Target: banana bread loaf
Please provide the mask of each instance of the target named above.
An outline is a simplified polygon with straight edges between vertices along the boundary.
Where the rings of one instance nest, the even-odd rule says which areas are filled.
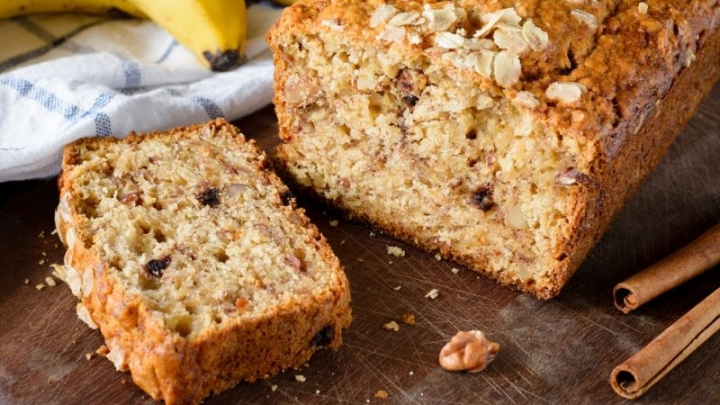
[[[464,264],[503,283],[545,299],[555,296],[587,256],[615,215],[654,166],[716,80],[720,69],[720,3],[716,0],[574,0],[550,1],[518,0],[398,1],[302,0],[285,12],[267,38],[275,54],[275,102],[282,141],[276,153],[282,169],[293,181],[352,215],[394,236]]]
[[[108,357],[120,371],[129,369],[135,382],[154,398],[170,404],[198,404],[205,396],[232,387],[242,379],[251,382],[290,367],[299,367],[320,347],[338,348],[341,344],[341,332],[351,322],[348,281],[328,243],[297,205],[284,184],[271,172],[264,153],[224,120],[147,135],[134,134],[121,141],[114,138],[86,138],[64,148],[62,173],[59,181],[61,201],[56,212],[56,224],[66,249],[64,278],[78,299],[77,315],[91,326],[100,328],[109,349]]]

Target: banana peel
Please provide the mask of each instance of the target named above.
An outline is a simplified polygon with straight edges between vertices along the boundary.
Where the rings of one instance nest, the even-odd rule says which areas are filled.
[[[114,13],[119,11],[132,17],[152,20],[193,53],[203,65],[214,71],[227,71],[237,66],[242,60],[246,38],[247,20],[245,0],[22,0],[16,1],[0,0],[0,18],[4,18],[41,13],[58,13],[62,12],[103,14]]]

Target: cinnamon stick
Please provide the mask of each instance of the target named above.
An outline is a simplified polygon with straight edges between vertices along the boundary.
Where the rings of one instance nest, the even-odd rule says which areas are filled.
[[[720,329],[720,287],[659,335],[643,349],[618,366],[612,371],[610,380],[612,388],[621,396],[630,399],[634,399],[640,396],[660,380],[670,371],[712,335]]]
[[[665,292],[701,274],[720,263],[720,223],[686,246],[657,263],[616,285],[613,291],[615,306],[624,313],[628,313]]]

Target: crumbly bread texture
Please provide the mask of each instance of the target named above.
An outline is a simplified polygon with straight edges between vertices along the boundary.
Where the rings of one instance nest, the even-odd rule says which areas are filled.
[[[341,344],[341,332],[351,322],[349,284],[339,262],[322,235],[298,207],[285,185],[271,172],[265,155],[253,140],[247,141],[234,127],[221,119],[206,124],[146,135],[133,134],[124,139],[88,137],[65,147],[56,222],[62,242],[67,246],[64,278],[79,300],[77,315],[92,327],[99,327],[107,343],[108,357],[120,371],[129,369],[136,384],[156,399],[171,404],[192,404],[245,380],[250,382],[292,367],[300,367],[320,347],[338,348]]]
[[[720,66],[720,3],[716,0],[602,0],[552,1],[518,0],[398,1],[302,0],[286,11],[267,38],[275,54],[275,103],[283,142],[277,153],[283,171],[297,183],[358,218],[390,234],[465,265],[509,285],[544,299],[555,296],[589,253],[616,214],[656,163],[718,77]]]

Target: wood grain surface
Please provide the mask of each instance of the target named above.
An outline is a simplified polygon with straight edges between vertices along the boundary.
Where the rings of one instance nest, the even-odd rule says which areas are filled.
[[[254,384],[240,383],[236,388],[206,400],[205,404],[268,404],[291,403],[334,404],[390,403],[421,404],[626,403],[610,389],[609,376],[612,368],[635,352],[720,285],[720,272],[717,268],[648,304],[635,313],[623,316],[612,304],[613,285],[676,250],[720,221],[720,89],[718,85],[659,165],[620,215],[576,275],[554,301],[539,301],[501,286],[451,262],[437,260],[431,255],[347,221],[312,200],[300,199],[345,266],[352,288],[354,322],[344,336],[345,345],[337,352],[318,352],[306,366]],[[117,372],[109,361],[99,356],[85,358],[103,343],[99,332],[90,330],[75,316],[75,299],[65,285],[36,289],[51,273],[50,263],[61,263],[63,250],[54,232],[53,213],[58,200],[55,179],[0,184],[0,404],[153,404],[152,400],[133,384],[128,373]],[[715,404],[720,400],[720,336],[715,336],[636,403]],[[438,351],[455,332],[477,328],[502,345],[501,353],[488,369],[476,375],[443,371],[437,364]],[[275,117],[269,107],[237,123],[248,136],[256,138],[267,151],[277,142]],[[387,246],[400,246],[406,253],[405,257],[388,256]],[[415,325],[402,323],[403,314],[414,314]],[[398,321],[399,331],[385,330],[383,324]],[[424,297],[433,288],[440,292],[436,300]],[[386,400],[374,396],[380,389],[390,394]],[[301,374],[305,382],[295,380]]]

